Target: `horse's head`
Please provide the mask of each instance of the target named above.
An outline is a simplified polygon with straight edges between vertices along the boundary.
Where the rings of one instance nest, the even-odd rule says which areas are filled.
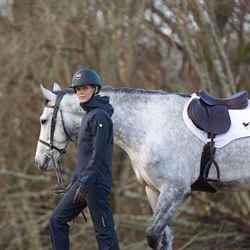
[[[61,88],[56,82],[54,85],[53,92],[48,90],[41,85],[41,90],[44,97],[44,109],[40,119],[41,128],[36,150],[35,161],[38,166],[41,170],[49,171],[56,170],[58,162],[62,154],[66,153],[68,147],[70,143],[70,141],[74,141],[76,139],[77,131],[76,131],[79,126],[76,121],[76,119],[73,119],[72,109],[73,109],[66,97],[63,99],[69,91],[68,92],[61,90]]]

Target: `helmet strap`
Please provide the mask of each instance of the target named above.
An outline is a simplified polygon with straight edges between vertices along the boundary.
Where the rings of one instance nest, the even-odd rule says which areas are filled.
[[[94,89],[94,91],[91,98],[93,98],[98,92],[97,86],[95,84]]]

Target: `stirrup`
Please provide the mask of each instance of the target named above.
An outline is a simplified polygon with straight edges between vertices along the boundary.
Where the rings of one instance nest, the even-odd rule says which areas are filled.
[[[215,160],[210,160],[207,164],[205,168],[203,176],[205,182],[206,181],[216,182],[220,181],[220,172],[218,164]],[[208,178],[210,167],[211,169],[212,163],[215,166],[217,174],[217,178],[216,179],[210,178]]]

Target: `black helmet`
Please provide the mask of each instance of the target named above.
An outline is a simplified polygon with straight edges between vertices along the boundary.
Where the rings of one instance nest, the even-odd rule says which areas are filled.
[[[85,69],[78,70],[74,75],[72,79],[72,84],[70,87],[75,89],[75,87],[85,85],[97,85],[99,90],[101,89],[102,85],[99,75],[93,70],[87,68],[83,68]]]

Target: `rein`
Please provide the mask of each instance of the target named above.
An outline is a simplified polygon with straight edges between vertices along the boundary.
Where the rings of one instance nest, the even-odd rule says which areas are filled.
[[[61,149],[53,145],[54,135],[56,124],[56,120],[58,112],[58,111],[60,111],[63,128],[64,132],[69,140],[73,142],[74,142],[74,140],[70,138],[69,134],[66,129],[63,117],[63,114],[61,109],[59,110],[60,106],[60,103],[65,93],[64,91],[58,93],[55,105],[48,105],[50,104],[45,105],[45,107],[52,108],[54,109],[52,117],[50,135],[50,141],[49,143],[39,138],[38,141],[43,144],[49,147],[50,150],[56,149],[61,155],[66,153],[68,151],[64,148]],[[53,191],[57,194],[65,193],[66,190],[64,186],[60,161],[56,162],[55,161],[53,157],[53,155],[49,154],[49,149],[48,151],[47,149],[45,154],[47,158],[47,161],[52,158],[54,162],[55,168],[55,172],[57,179],[57,185],[56,183],[57,188]],[[59,173],[58,175],[57,169],[57,165],[59,169]]]

